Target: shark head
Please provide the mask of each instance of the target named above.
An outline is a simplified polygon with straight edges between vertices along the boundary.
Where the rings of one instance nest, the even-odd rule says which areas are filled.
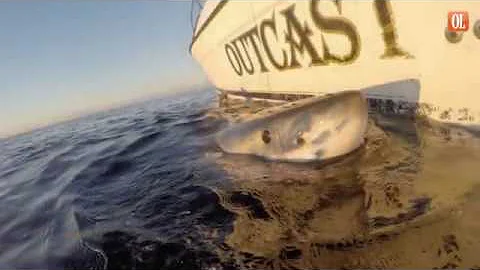
[[[218,144],[224,152],[240,154],[250,154],[274,160],[300,161],[323,160],[346,154],[357,148],[363,143],[368,119],[368,112],[366,100],[360,92],[354,91],[347,91],[332,95],[311,98],[289,104],[278,111],[268,115],[263,115],[242,123],[233,126],[219,133],[216,138]]]

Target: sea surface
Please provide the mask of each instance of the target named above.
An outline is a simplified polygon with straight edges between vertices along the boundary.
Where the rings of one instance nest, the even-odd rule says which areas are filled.
[[[254,114],[263,108],[257,104],[246,104],[220,108],[213,90],[200,90],[134,104],[47,127],[0,141],[0,268],[97,269],[250,269],[374,268],[480,268],[480,137],[463,129],[446,126],[422,119],[371,112],[366,142],[361,148],[338,160],[326,162],[296,163],[274,162],[250,156],[223,154],[215,144],[214,135],[239,115]]]

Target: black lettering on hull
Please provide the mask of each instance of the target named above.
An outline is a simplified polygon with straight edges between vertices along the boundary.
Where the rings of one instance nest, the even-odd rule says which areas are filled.
[[[281,12],[284,16],[286,20],[287,28],[287,32],[285,32],[285,40],[290,46],[290,68],[297,68],[302,67],[298,61],[297,56],[297,52],[303,54],[307,52],[311,59],[310,66],[320,65],[324,65],[325,63],[320,57],[309,37],[313,34],[311,30],[308,25],[302,26],[297,17],[295,16],[294,11],[295,5],[291,5],[291,6]],[[295,32],[299,38],[299,41],[296,41],[293,35]]]
[[[260,70],[263,74],[263,72],[267,72],[269,71],[265,64],[260,52],[259,47],[256,41],[256,39],[260,41],[261,44],[261,40],[258,32],[258,28],[255,26],[250,30],[240,36],[239,39],[246,42],[246,41],[250,41],[250,43],[253,48],[258,61],[260,65]]]
[[[319,8],[319,0],[309,0],[309,13],[313,22],[312,26],[301,20],[295,14],[295,3],[280,12],[281,18],[285,20],[286,28],[280,33],[282,29],[278,29],[274,11],[270,17],[263,20],[225,45],[225,53],[232,68],[237,75],[242,76],[246,74],[250,75],[268,72],[272,69],[280,71],[303,68],[299,57],[310,60],[309,66],[316,66],[332,64],[351,64],[359,57],[361,50],[361,39],[355,24],[350,20],[341,16],[325,16]],[[414,58],[399,46],[390,0],[372,0],[378,21],[381,28],[385,47],[384,53],[381,57],[386,59],[398,57],[409,58]],[[332,53],[328,44],[328,40],[323,33],[330,33],[345,36],[350,44],[350,51],[342,55]],[[335,4],[340,15],[342,15],[342,0],[330,0]],[[322,32],[319,36],[315,39],[311,27],[316,27]],[[317,46],[321,41],[323,52],[319,53]],[[279,36],[284,33],[284,39]],[[276,47],[276,51],[271,50]]]
[[[324,50],[324,60],[328,62],[341,63],[345,64],[350,63],[357,59],[360,53],[360,37],[354,24],[348,19],[341,17],[324,17],[318,10],[318,6],[319,0],[312,0],[310,3],[310,8],[311,16],[316,26],[324,32],[329,33],[343,34],[350,40],[351,49],[349,53],[343,56],[335,55],[331,53],[324,36],[322,34],[322,43]],[[340,14],[341,14],[341,4],[340,0],[335,0],[335,3]]]
[[[253,74],[254,72],[254,68],[253,63],[249,55],[244,42],[240,39],[236,39],[238,40],[234,40],[232,43],[235,48],[243,67],[248,74]],[[238,46],[238,43],[240,42],[243,48],[243,50],[244,54],[242,56],[242,54]],[[246,62],[243,56],[245,56],[248,60],[249,61],[249,65],[247,66],[245,62]]]
[[[286,51],[282,49],[283,60],[281,64],[275,59],[267,41],[266,30],[270,29],[273,33],[278,42],[278,38],[277,31],[275,21],[275,14],[274,12],[271,19],[267,19],[261,22],[260,27],[260,34],[264,49],[268,58],[270,62],[276,69],[281,70],[287,68],[288,62],[287,55]]]
[[[375,9],[379,25],[382,27],[383,32],[382,34],[384,42],[385,47],[385,51],[381,58],[389,58],[398,57],[413,58],[413,56],[401,48],[398,43],[398,36],[396,32],[395,21],[394,23],[393,13],[391,5],[390,0],[374,0],[374,9]]]
[[[243,69],[238,57],[236,53],[234,48],[229,44],[225,44],[225,51],[228,59],[231,65],[231,66],[236,73],[236,74],[240,76],[243,75]],[[234,56],[236,65],[235,65],[233,60],[232,59],[232,55]]]

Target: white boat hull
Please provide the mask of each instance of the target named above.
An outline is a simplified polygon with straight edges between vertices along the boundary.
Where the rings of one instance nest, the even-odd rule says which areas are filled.
[[[299,95],[318,95],[348,90],[364,89],[368,98],[383,99],[420,104],[430,116],[443,121],[474,125],[480,125],[480,34],[474,30],[480,20],[480,1],[312,1],[230,1],[217,4],[209,0],[206,5],[216,5],[208,16],[203,13],[203,23],[197,27],[191,48],[192,55],[201,64],[209,79],[218,89],[231,93],[262,97],[290,94]],[[448,11],[469,11],[470,28],[457,43],[446,38],[447,17]]]

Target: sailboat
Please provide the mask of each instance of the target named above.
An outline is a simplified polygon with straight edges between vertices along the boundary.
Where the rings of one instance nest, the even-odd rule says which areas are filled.
[[[480,125],[480,2],[476,1],[406,1],[375,0],[367,1],[316,0],[302,1],[262,1],[206,0],[203,5],[196,22],[189,52],[202,67],[211,83],[215,86],[221,99],[236,98],[247,98],[290,101],[332,96],[336,96],[346,91],[358,92],[369,101],[370,107],[380,106],[395,112],[407,112],[424,115],[439,121],[464,125],[475,128]],[[339,133],[338,136],[359,136],[364,131],[361,127],[357,133]],[[352,144],[352,150],[359,144]],[[362,107],[363,102],[354,106]],[[337,98],[335,102],[343,102]]]

